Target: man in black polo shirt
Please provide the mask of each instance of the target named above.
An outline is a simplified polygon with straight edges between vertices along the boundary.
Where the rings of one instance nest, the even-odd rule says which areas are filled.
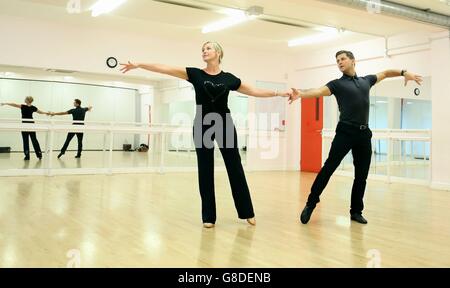
[[[75,99],[74,102],[74,109],[69,110],[65,112],[51,113],[52,116],[59,115],[64,115],[71,114],[73,118],[74,121],[84,121],[85,119],[85,115],[87,111],[91,111],[92,107],[93,106],[90,106],[86,108],[82,108],[81,106],[81,102],[79,99]],[[83,133],[68,133],[66,140],[58,156],[59,159],[62,155],[64,155],[70,143],[70,142],[75,135],[77,136],[78,144],[78,150],[77,154],[74,158],[80,158],[81,156],[82,149]],[[84,125],[84,123],[76,123],[76,122],[72,124],[75,125]]]
[[[300,219],[304,225],[308,222],[322,192],[326,186],[330,178],[348,152],[352,149],[353,161],[355,172],[355,176],[352,189],[350,214],[352,220],[367,225],[367,220],[361,215],[364,207],[363,198],[372,154],[371,143],[372,133],[368,126],[370,104],[369,99],[369,92],[372,86],[386,78],[402,76],[405,78],[405,86],[410,79],[419,84],[423,81],[421,77],[405,70],[387,70],[378,74],[359,77],[355,71],[355,59],[353,53],[349,51],[338,51],[336,55],[337,64],[343,75],[340,79],[331,81],[321,88],[304,90],[293,89],[293,94],[290,99],[290,103],[299,98],[308,98],[335,95],[340,113],[340,118],[336,130],[336,134],[333,140],[328,157],[313,184],[306,205],[301,214]]]

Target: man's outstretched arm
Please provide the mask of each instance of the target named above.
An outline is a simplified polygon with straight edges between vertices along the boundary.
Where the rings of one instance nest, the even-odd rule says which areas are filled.
[[[376,74],[377,78],[377,83],[387,78],[390,78],[403,76],[405,80],[404,85],[406,86],[408,81],[414,81],[418,84],[421,85],[422,81],[423,81],[422,76],[409,72],[405,70],[399,70],[389,69],[391,70],[386,70],[382,72]]]
[[[290,104],[299,98],[316,98],[325,96],[329,96],[332,94],[330,90],[327,86],[323,86],[323,87],[311,89],[301,89],[291,88],[292,90],[292,95],[289,99],[289,104]]]

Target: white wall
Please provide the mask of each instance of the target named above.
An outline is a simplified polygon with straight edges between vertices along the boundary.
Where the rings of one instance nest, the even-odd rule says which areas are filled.
[[[2,41],[2,52],[0,56],[0,64],[7,65],[44,68],[55,68],[117,75],[121,75],[118,70],[110,70],[105,64],[106,57],[115,56],[121,61],[129,60],[153,62],[160,62],[183,67],[188,66],[204,66],[201,57],[201,43],[194,43],[178,42],[171,39],[156,38],[149,35],[143,35],[123,31],[101,29],[92,26],[86,27],[60,23],[56,25],[49,21],[29,19],[2,15],[0,19],[0,33],[5,41]],[[225,47],[226,56],[224,60],[223,69],[232,72],[246,81],[286,81],[287,56],[282,53],[277,54],[243,49],[238,43],[233,46],[229,45]],[[150,75],[145,72],[134,71],[129,75]],[[29,50],[31,44],[33,49]]]
[[[436,35],[437,39],[433,41],[431,45],[433,56],[430,60],[430,64],[432,72],[432,123],[433,127],[432,132],[432,187],[450,190],[450,155],[449,151],[450,143],[450,128],[449,130],[450,116],[449,110],[450,104],[450,40],[449,31],[440,35]]]

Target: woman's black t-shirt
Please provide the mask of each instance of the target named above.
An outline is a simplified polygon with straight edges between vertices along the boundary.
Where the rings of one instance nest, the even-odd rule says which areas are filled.
[[[37,107],[36,107],[32,105],[30,106],[22,104],[21,107],[22,120],[23,119],[33,119],[33,118],[32,114],[38,110]],[[21,121],[24,123],[35,123],[32,121]]]
[[[214,112],[222,114],[231,112],[230,111],[227,104],[229,92],[239,89],[242,81],[233,74],[221,71],[218,75],[210,75],[203,70],[197,68],[187,67],[186,70],[188,77],[188,81],[193,84],[195,91],[197,105],[201,105],[202,112],[203,116],[207,113]]]

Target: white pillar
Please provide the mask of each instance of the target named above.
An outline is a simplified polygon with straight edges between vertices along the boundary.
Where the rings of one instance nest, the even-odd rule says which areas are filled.
[[[136,116],[137,114],[136,122],[147,123],[154,122],[154,117],[153,113],[154,109],[154,91],[153,87],[148,86],[144,86],[138,91],[140,100],[141,101],[137,102],[138,107],[136,107]],[[148,136],[146,135],[140,135],[138,143],[134,143],[138,146],[142,143],[147,144]],[[152,119],[149,118],[151,114]],[[151,110],[148,108],[151,107]]]
[[[401,111],[401,102],[399,98],[393,97],[389,97],[387,98],[388,104],[387,102],[388,112],[388,129],[400,129],[401,117],[401,113],[398,111]],[[400,141],[394,141],[391,146],[392,151],[391,149],[392,156],[401,154],[401,148],[402,146]]]
[[[401,117],[401,113],[398,112],[401,110],[401,102],[399,98],[393,97],[389,97],[387,98],[388,104],[388,128],[391,129],[400,129]]]

